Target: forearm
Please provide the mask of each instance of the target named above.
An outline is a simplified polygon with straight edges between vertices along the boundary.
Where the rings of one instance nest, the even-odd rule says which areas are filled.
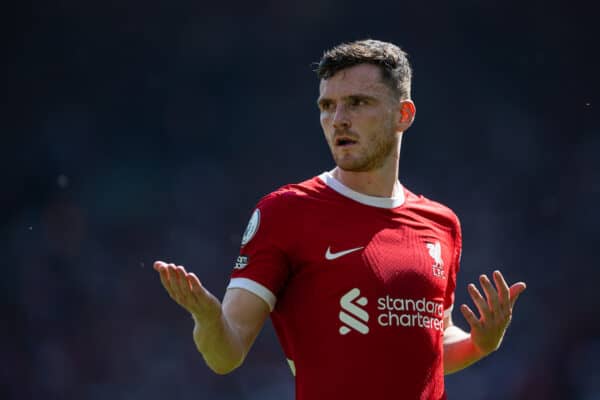
[[[471,335],[465,332],[461,329],[454,325],[447,328],[444,333],[444,374],[450,374],[459,371],[467,367],[485,357],[486,355],[479,351],[472,341],[471,339]]]
[[[244,345],[222,312],[220,316],[221,317],[210,323],[203,322],[193,315],[195,323],[193,334],[194,341],[197,349],[202,355],[209,368],[218,374],[226,374],[232,371],[242,363],[245,357]]]
[[[269,304],[257,295],[241,288],[228,289],[222,303],[201,285],[200,281],[194,273],[188,273],[184,267],[157,261],[154,265],[154,269],[159,272],[161,282],[173,300],[187,311],[191,313],[195,323],[193,334],[193,339],[198,350],[203,356],[207,364],[215,373],[222,374],[228,373],[240,366],[269,314],[270,310]]]

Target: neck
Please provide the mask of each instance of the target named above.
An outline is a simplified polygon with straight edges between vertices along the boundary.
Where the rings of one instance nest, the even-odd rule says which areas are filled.
[[[378,197],[397,197],[402,189],[398,183],[399,171],[399,154],[400,146],[398,146],[398,150],[391,154],[382,167],[378,169],[364,172],[356,172],[343,170],[337,167],[332,171],[334,178],[346,186],[355,191],[366,195]]]

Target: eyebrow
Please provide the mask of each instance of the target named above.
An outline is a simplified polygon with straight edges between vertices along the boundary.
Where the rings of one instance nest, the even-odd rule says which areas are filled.
[[[379,100],[375,97],[370,95],[362,94],[351,94],[346,96],[342,97],[342,101],[345,101],[353,99],[368,100],[375,101]],[[321,106],[325,103],[333,101],[333,100],[329,98],[324,97],[322,98],[318,98],[317,101],[317,106]]]

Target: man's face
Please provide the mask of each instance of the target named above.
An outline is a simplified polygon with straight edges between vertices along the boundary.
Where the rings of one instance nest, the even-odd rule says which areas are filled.
[[[343,170],[357,172],[365,172],[381,168],[397,145],[399,139],[397,122],[400,116],[399,101],[394,97],[393,92],[382,80],[379,67],[369,64],[360,64],[339,71],[328,79],[321,80],[318,104],[320,111],[320,123],[336,164]]]

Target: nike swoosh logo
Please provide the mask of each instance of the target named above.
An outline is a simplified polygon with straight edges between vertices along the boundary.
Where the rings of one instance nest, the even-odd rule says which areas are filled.
[[[328,260],[334,260],[341,257],[346,255],[364,248],[364,246],[360,247],[359,247],[342,251],[338,252],[332,253],[330,247],[328,247],[324,257]]]

